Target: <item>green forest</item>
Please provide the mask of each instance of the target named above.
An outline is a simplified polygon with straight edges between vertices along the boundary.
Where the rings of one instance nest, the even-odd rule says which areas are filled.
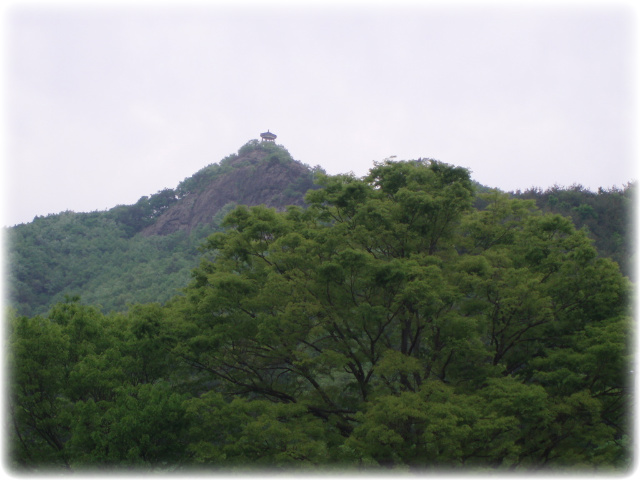
[[[125,311],[130,304],[155,302],[164,303],[186,285],[202,254],[198,248],[209,235],[219,230],[223,218],[238,202],[229,199],[205,221],[189,231],[181,230],[164,235],[144,235],[145,228],[152,226],[164,213],[184,199],[201,194],[206,187],[217,181],[225,185],[245,180],[255,169],[248,157],[255,153],[265,155],[261,163],[280,166],[286,172],[296,166],[295,179],[282,190],[279,204],[283,207],[292,203],[302,203],[305,192],[315,187],[313,181],[314,174],[321,171],[320,167],[311,168],[294,160],[284,147],[264,142],[248,141],[238,152],[204,168],[179,183],[175,189],[167,188],[152,195],[141,197],[134,205],[119,205],[106,211],[83,213],[70,212],[36,217],[34,221],[7,229],[8,259],[7,294],[9,303],[19,314],[30,316],[46,314],[55,304],[70,296],[80,296],[82,303],[98,306],[102,312]],[[250,182],[250,189],[259,190],[273,178],[267,175],[262,180],[263,184]],[[230,178],[231,173],[241,173],[240,178]]]
[[[315,174],[316,187],[307,192],[304,205],[284,209],[229,204],[211,224],[194,233],[140,238],[136,224],[100,214],[62,214],[58,238],[26,236],[21,242],[64,242],[74,228],[94,222],[95,232],[111,231],[111,237],[86,238],[86,250],[115,269],[128,265],[117,258],[147,256],[147,261],[130,270],[119,288],[133,290],[138,277],[166,295],[110,306],[57,289],[56,303],[42,311],[11,310],[7,317],[7,438],[9,467],[21,471],[233,471],[267,470],[413,472],[514,472],[549,471],[629,472],[633,461],[632,362],[633,335],[630,228],[624,231],[633,186],[590,194],[580,187],[508,193],[477,187],[466,169],[431,160],[376,163],[367,176]],[[174,191],[140,219],[152,219],[179,196]],[[63,286],[74,280],[81,289],[83,278],[64,279],[65,272],[45,270]],[[48,276],[39,288],[22,290],[47,297]],[[181,275],[165,284],[164,273]]]
[[[187,284],[202,255],[199,247],[209,235],[220,230],[225,215],[238,204],[252,205],[248,198],[224,199],[221,209],[213,211],[208,221],[202,222],[189,231],[181,230],[162,235],[144,235],[144,230],[152,225],[166,212],[185,199],[198,195],[215,181],[225,185],[241,182],[248,184],[246,190],[260,190],[275,179],[269,172],[259,171],[257,178],[253,172],[257,170],[248,157],[257,154],[264,154],[262,163],[279,165],[284,172],[297,165],[301,168],[289,173],[293,180],[283,188],[277,203],[279,211],[291,204],[304,205],[304,193],[320,186],[313,182],[316,173],[326,173],[318,166],[312,168],[295,160],[283,146],[253,140],[219,162],[205,167],[173,188],[167,188],[151,195],[141,197],[135,204],[117,206],[106,211],[79,213],[69,211],[35,218],[32,222],[5,229],[8,250],[7,301],[18,314],[27,316],[44,315],[57,303],[70,296],[81,296],[81,303],[99,307],[102,312],[124,311],[132,304],[157,302],[163,304]],[[533,200],[543,213],[555,213],[570,218],[578,229],[585,229],[600,256],[608,257],[618,263],[623,274],[634,280],[635,251],[633,243],[631,218],[636,185],[631,183],[621,188],[599,189],[596,194],[578,185],[567,187],[555,186],[545,191],[536,188],[509,193],[514,198]],[[482,210],[488,203],[476,194],[473,207]],[[474,181],[475,193],[486,193],[493,190]]]

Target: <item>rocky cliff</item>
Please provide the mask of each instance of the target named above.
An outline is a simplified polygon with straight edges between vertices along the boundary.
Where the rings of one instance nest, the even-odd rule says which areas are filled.
[[[191,231],[197,225],[210,223],[221,208],[230,203],[249,205],[264,205],[281,210],[288,205],[304,205],[303,197],[305,192],[314,187],[312,170],[300,163],[283,157],[266,150],[257,148],[228,161],[226,165],[232,167],[228,172],[214,179],[200,191],[188,194],[181,198],[158,218],[154,223],[141,232],[145,236],[170,234],[179,230]]]

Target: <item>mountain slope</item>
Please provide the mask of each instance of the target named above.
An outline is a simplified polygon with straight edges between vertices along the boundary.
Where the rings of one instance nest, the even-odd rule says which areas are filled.
[[[33,222],[6,229],[8,244],[7,301],[18,313],[30,316],[46,313],[52,305],[69,296],[79,295],[84,303],[100,305],[103,311],[123,311],[131,303],[166,302],[185,286],[202,255],[198,248],[208,236],[217,231],[224,216],[236,205],[263,205],[282,210],[288,205],[303,205],[306,191],[317,187],[313,180],[318,167],[312,168],[294,160],[283,146],[251,140],[234,154],[203,168],[178,184],[175,189],[165,189],[150,196],[143,196],[134,205],[119,205],[107,211],[84,213],[67,212],[36,218]],[[601,255],[611,257],[619,263],[624,274],[631,276],[635,249],[629,224],[636,184],[630,184],[623,190],[601,190],[596,194],[577,188],[511,193],[515,196],[534,200],[543,211],[571,216],[577,227],[587,227]],[[476,194],[488,191],[487,187],[474,183]],[[485,208],[481,196],[476,196],[476,209]]]
[[[190,231],[198,225],[208,224],[221,208],[231,202],[238,204],[253,205],[264,205],[278,209],[282,209],[288,205],[304,205],[303,196],[305,192],[313,187],[313,179],[309,168],[291,159],[285,151],[270,144],[258,144],[249,151],[229,159],[224,165],[233,168],[227,173],[213,179],[200,191],[185,195],[158,217],[153,225],[146,227],[142,232],[144,236],[169,234],[181,230]]]
[[[534,200],[539,209],[546,213],[556,213],[571,219],[577,228],[586,228],[590,237],[594,240],[594,245],[601,256],[610,258],[618,263],[623,274],[635,281],[636,277],[634,271],[636,248],[633,232],[635,224],[634,219],[634,205],[636,201],[636,185],[634,181],[621,188],[614,187],[606,189],[599,188],[597,192],[592,192],[578,184],[567,187],[554,186],[545,190],[533,188],[522,192],[518,191],[511,194],[515,197]]]
[[[205,168],[180,183],[176,189],[166,189],[148,197],[144,196],[134,205],[119,205],[107,211],[86,213],[66,212],[37,218],[32,222],[7,229],[8,251],[7,301],[19,314],[31,316],[46,313],[52,305],[70,296],[80,296],[83,303],[100,305],[103,311],[122,311],[132,303],[165,302],[185,286],[202,255],[198,248],[207,236],[219,230],[219,223],[235,204],[255,205],[262,204],[282,210],[289,204],[302,205],[304,193],[314,187],[312,169],[292,159],[289,153],[281,146],[250,141],[235,154]]]

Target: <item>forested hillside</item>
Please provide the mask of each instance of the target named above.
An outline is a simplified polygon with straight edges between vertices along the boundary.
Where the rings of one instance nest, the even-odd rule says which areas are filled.
[[[9,466],[24,471],[149,471],[206,472],[296,469],[312,472],[367,470],[403,472],[629,472],[632,463],[631,284],[611,259],[599,256],[585,230],[577,230],[569,218],[539,210],[534,202],[495,191],[478,194],[466,169],[428,160],[377,163],[366,177],[317,175],[321,188],[306,193],[306,207],[236,206],[203,245],[201,261],[184,291],[163,304],[135,304],[120,312],[107,312],[69,297],[42,316],[8,316],[9,393],[7,397]],[[175,237],[153,235],[159,249]],[[185,228],[172,235],[187,235]]]
[[[312,182],[315,174],[323,171],[320,167],[312,168],[294,160],[284,146],[251,140],[234,154],[206,167],[179,183],[175,189],[167,188],[152,195],[142,197],[134,205],[120,205],[103,212],[80,213],[68,212],[36,218],[33,222],[7,229],[8,251],[8,302],[20,314],[29,315],[44,314],[56,303],[67,297],[79,296],[82,303],[99,306],[103,312],[125,310],[128,304],[152,302],[164,303],[186,285],[201,256],[198,247],[208,235],[218,230],[224,215],[236,205],[266,205],[282,210],[288,205],[304,205],[303,197],[307,190],[319,187]],[[635,253],[631,225],[635,185],[631,183],[622,189],[614,188],[592,192],[577,186],[566,188],[532,189],[510,193],[517,198],[532,199],[544,211],[570,217],[578,228],[586,227],[600,255],[611,258],[619,264],[623,273],[632,278]],[[488,187],[473,182],[477,193],[491,191]],[[475,206],[482,209],[486,203],[476,195]]]
[[[235,154],[205,168],[183,181],[174,189],[165,189],[153,195],[141,197],[137,204],[117,206],[105,212],[78,213],[69,212],[37,218],[32,222],[7,229],[8,257],[8,299],[11,306],[24,315],[42,314],[66,296],[80,296],[83,303],[100,306],[103,311],[124,310],[129,303],[165,302],[188,283],[192,269],[198,265],[200,254],[198,248],[207,236],[216,231],[224,215],[236,204],[263,204],[281,209],[290,204],[302,205],[304,193],[313,187],[314,169],[295,161],[284,147],[269,143],[250,141]]]
[[[567,188],[555,186],[546,190],[532,188],[525,191],[512,193],[516,198],[529,199],[535,200],[536,204],[543,212],[556,213],[571,218],[577,228],[586,228],[590,236],[595,242],[595,246],[599,253],[616,261],[625,275],[632,277],[637,259],[633,236],[635,221],[633,217],[636,197],[636,183],[630,183],[622,188],[613,187],[607,189],[601,188],[595,193],[577,184]]]

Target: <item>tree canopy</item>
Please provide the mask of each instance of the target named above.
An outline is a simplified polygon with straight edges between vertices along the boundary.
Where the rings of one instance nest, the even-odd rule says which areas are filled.
[[[224,220],[225,231],[212,234],[201,247],[204,255],[184,293],[163,305],[134,305],[125,313],[105,315],[70,298],[42,317],[12,317],[8,336],[12,376],[8,403],[12,422],[11,461],[20,468],[141,468],[154,470],[200,468],[382,468],[490,471],[555,469],[624,470],[630,467],[630,284],[613,261],[598,256],[587,234],[563,216],[542,213],[532,200],[515,199],[496,191],[481,194],[486,208],[474,209],[475,189],[465,169],[430,160],[377,163],[365,177],[318,175],[322,188],[306,194],[308,208],[290,207],[284,213],[260,206],[235,208]]]

